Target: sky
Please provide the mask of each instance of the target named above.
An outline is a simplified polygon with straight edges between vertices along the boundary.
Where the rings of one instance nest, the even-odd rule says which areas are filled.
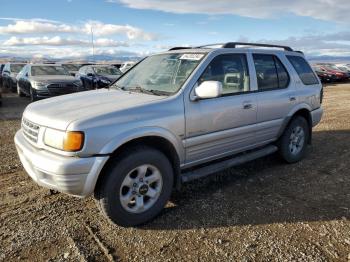
[[[92,55],[92,34],[94,41],[94,54],[116,57],[140,57],[165,50],[174,46],[193,46],[234,41],[257,42],[290,45],[293,49],[302,50],[309,56],[350,56],[350,1],[344,0],[220,0],[212,1],[188,0],[58,0],[0,0],[0,56],[9,56],[59,59],[64,58],[79,58]]]

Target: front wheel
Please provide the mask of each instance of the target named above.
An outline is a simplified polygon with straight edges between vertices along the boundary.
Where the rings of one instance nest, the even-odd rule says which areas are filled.
[[[128,227],[143,224],[149,221],[159,214],[166,204],[170,197],[173,185],[173,170],[169,160],[164,154],[157,150],[146,147],[137,147],[133,149],[125,151],[118,159],[115,164],[111,164],[104,174],[102,180],[98,183],[95,194],[99,206],[103,213],[111,222],[119,225]]]
[[[22,92],[18,83],[17,84],[17,93],[19,97],[24,97],[25,96],[23,92]]]
[[[30,96],[31,102],[34,102],[38,100],[37,96],[34,89],[31,87],[30,88]]]
[[[294,163],[299,161],[305,156],[307,147],[307,143],[310,135],[308,123],[305,118],[299,116],[294,118],[287,127],[280,139],[279,144],[279,152],[283,159],[289,163]]]

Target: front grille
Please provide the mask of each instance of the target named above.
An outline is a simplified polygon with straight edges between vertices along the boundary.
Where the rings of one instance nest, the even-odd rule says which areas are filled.
[[[79,90],[78,86],[74,84],[70,83],[57,83],[53,84],[49,84],[47,87],[48,90],[50,94],[54,96],[57,95],[69,94],[71,93],[78,92]]]
[[[33,123],[24,118],[22,120],[22,127],[23,133],[27,139],[35,143],[38,141],[38,136],[40,128],[40,126]]]

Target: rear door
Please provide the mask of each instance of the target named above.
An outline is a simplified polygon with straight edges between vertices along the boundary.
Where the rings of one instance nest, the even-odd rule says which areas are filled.
[[[253,59],[256,73],[258,90],[257,91],[257,122],[256,135],[257,143],[262,144],[268,143],[276,139],[279,133],[283,123],[288,114],[297,102],[296,91],[293,84],[292,76],[288,73],[287,66],[281,62],[286,57],[280,56],[280,57],[274,54],[267,54],[253,53]]]
[[[246,54],[222,54],[213,58],[197,82],[198,85],[205,81],[220,81],[223,87],[223,93],[221,97],[194,101],[189,98],[185,100],[186,136],[185,142],[186,158],[186,164],[189,165],[200,163],[242,151],[252,146],[255,141],[254,125],[256,124],[257,111],[256,98],[256,93],[251,92],[250,77]]]

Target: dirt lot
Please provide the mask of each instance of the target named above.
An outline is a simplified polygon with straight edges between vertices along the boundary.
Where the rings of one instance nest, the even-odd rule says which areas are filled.
[[[276,156],[270,156],[227,171],[217,175],[185,185],[180,192],[174,193],[168,206],[156,220],[139,228],[122,228],[108,224],[99,213],[92,198],[82,200],[62,194],[50,194],[49,190],[39,187],[31,181],[22,168],[15,151],[13,136],[20,125],[19,114],[27,103],[27,99],[7,95],[3,100],[4,105],[0,112],[0,261],[26,260],[37,261],[136,261],[211,261],[215,260],[248,261],[350,261],[350,84],[326,86],[324,104],[325,114],[321,124],[315,129],[313,144],[306,159],[299,163],[292,165],[283,164]]]

